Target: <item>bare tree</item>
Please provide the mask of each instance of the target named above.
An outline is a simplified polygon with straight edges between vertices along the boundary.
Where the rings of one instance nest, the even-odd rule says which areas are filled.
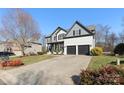
[[[103,36],[104,38],[103,33],[103,26],[99,24],[99,25],[96,26],[96,30],[95,39],[96,43],[100,43],[103,42]]]
[[[97,24],[96,31],[96,46],[99,46],[104,48],[104,51],[110,51],[109,46],[110,48],[109,39],[110,31],[111,27],[107,25],[103,25],[99,24],[98,26]]]
[[[110,28],[108,25],[102,26],[104,25],[99,24],[98,26],[97,24],[96,33],[96,43],[99,42],[104,42],[106,46],[108,43],[107,41],[109,40],[107,40],[108,38],[109,33],[110,31],[109,32]]]
[[[112,28],[107,25],[105,25],[104,28],[103,33],[104,31],[104,35],[105,47],[107,47],[109,43],[108,40],[109,35],[110,31],[110,28]]]
[[[119,34],[120,43],[124,43],[124,32],[122,32],[120,33]]]
[[[25,55],[24,51],[26,47],[25,47],[29,42],[36,41],[40,38],[41,35],[40,34],[39,28],[37,23],[30,14],[26,12],[22,9],[11,9],[13,10],[9,10],[7,14],[3,17],[2,22],[2,28],[0,32],[0,35],[6,39],[12,40],[16,41],[19,45],[21,49],[23,55]]]
[[[110,34],[109,33],[108,39],[108,43],[109,41],[108,46],[110,47],[111,51],[114,49],[115,44],[116,44],[118,39],[116,34],[113,32]]]
[[[45,37],[47,36],[43,35],[42,36],[41,40],[42,44],[42,50],[45,54],[47,50],[46,46],[46,42]]]
[[[119,35],[120,43],[124,43],[124,28],[120,34],[119,32]],[[122,27],[124,27],[124,16],[122,19]]]

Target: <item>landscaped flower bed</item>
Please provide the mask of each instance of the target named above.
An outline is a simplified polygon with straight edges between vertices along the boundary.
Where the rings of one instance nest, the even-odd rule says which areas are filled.
[[[12,67],[24,65],[24,63],[20,60],[10,60],[6,61],[3,61],[0,63],[1,67]]]

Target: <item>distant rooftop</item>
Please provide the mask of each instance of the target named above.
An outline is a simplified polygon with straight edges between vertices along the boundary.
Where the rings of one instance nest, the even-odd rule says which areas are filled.
[[[87,30],[88,29],[91,31],[95,31],[95,27],[96,28],[94,25],[89,25],[91,26],[87,26]]]

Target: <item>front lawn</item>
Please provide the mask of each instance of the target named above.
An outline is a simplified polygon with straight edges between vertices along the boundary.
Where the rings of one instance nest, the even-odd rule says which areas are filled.
[[[13,60],[16,59],[14,60],[20,59],[24,64],[25,65],[31,64],[42,61],[48,59],[55,57],[52,55],[37,55],[33,56],[29,56],[23,57],[19,57],[9,58]]]
[[[114,56],[93,56],[90,63],[88,67],[88,69],[96,69],[100,68],[100,67],[105,65],[108,64],[115,65],[116,63],[116,59],[118,59]],[[124,61],[124,58],[120,58],[120,59]],[[121,64],[123,67],[124,63]],[[113,63],[113,61],[114,61],[114,62]]]
[[[35,56],[31,56],[19,57],[10,57],[10,59],[8,60],[14,61],[21,60],[23,64],[24,62],[24,65],[27,65],[35,63],[40,62],[44,60],[45,60],[55,57],[54,55],[33,55]],[[6,68],[3,68],[2,64],[1,66],[0,64],[0,69],[7,69],[6,70],[18,67],[21,67],[19,65],[17,66],[6,66],[8,67],[4,66]],[[13,63],[14,65],[16,64],[14,63]],[[19,61],[18,62],[20,65]],[[0,61],[1,61],[1,60],[0,59]],[[16,63],[17,65],[17,62]],[[12,64],[12,63],[11,62],[11,64]]]

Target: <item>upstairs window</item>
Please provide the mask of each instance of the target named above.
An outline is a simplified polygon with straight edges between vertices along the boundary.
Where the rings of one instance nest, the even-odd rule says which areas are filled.
[[[79,29],[79,35],[81,35],[81,29]]]
[[[51,42],[51,38],[47,38],[47,42]]]
[[[58,40],[60,40],[64,38],[65,34],[62,34],[58,35]]]
[[[93,39],[95,39],[95,35],[93,35]]]
[[[54,36],[54,40],[56,41],[57,40],[57,36]]]
[[[62,39],[62,35],[60,35],[62,34],[58,35],[58,40],[61,40]]]
[[[75,30],[73,30],[73,36],[75,36]]]

